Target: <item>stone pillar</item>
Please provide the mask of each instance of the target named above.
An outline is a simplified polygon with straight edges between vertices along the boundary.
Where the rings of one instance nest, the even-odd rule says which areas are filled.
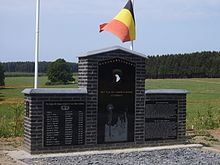
[[[135,109],[134,142],[139,143],[144,142],[144,120],[145,98],[145,55],[120,47],[112,47],[106,49],[95,51],[89,52],[79,58],[79,88],[86,88],[88,92],[87,98],[86,129],[86,144],[97,144],[97,130],[98,116],[97,118],[98,112],[98,63],[106,60],[121,59],[135,64]]]

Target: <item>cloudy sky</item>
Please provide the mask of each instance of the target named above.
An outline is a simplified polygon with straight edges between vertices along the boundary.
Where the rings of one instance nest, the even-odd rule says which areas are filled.
[[[143,53],[147,55],[158,55],[176,53],[186,53],[198,51],[220,51],[220,0],[135,0],[135,11],[137,31],[137,39],[135,42],[135,51]],[[52,61],[58,58],[63,58],[68,61],[77,62],[77,57],[84,52],[103,48],[111,46],[118,45],[129,48],[129,43],[124,44],[116,37],[108,32],[99,33],[99,25],[110,21],[126,4],[127,0],[94,0],[90,1],[86,0],[41,0],[40,43],[40,61]],[[13,61],[34,61],[35,25],[35,14],[36,0],[0,0],[0,62]]]

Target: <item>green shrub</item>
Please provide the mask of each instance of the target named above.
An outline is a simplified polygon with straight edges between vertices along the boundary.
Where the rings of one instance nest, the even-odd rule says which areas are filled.
[[[62,82],[62,84],[67,84],[69,82],[74,81],[73,74],[71,70],[71,68],[68,64],[64,59],[57,59],[56,61],[51,63],[48,68],[48,74],[47,72],[48,78],[52,83],[57,83],[58,81],[58,83]]]
[[[24,108],[23,104],[12,104],[9,110],[13,112],[13,118],[11,119],[7,118],[5,115],[1,117],[0,118],[0,137],[6,137],[4,138],[11,137],[22,137],[23,135],[24,128],[23,123],[24,123],[23,116]]]
[[[195,116],[189,120],[188,118],[187,121],[187,129],[205,130],[209,129],[213,129],[220,128],[220,120],[219,122],[220,113],[216,113],[214,110],[213,106],[210,104],[206,104],[206,108],[205,106],[206,111],[201,111],[201,109],[197,109],[196,112],[197,113],[192,114],[192,113],[187,115],[189,116],[191,115]]]
[[[24,105],[22,104],[15,104],[11,106],[13,107],[12,108],[14,116],[13,122],[14,134],[15,137],[23,136],[24,120],[23,115],[24,117]]]

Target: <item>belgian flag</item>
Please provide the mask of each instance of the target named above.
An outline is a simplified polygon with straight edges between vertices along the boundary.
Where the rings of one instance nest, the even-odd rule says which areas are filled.
[[[108,31],[112,33],[121,39],[123,43],[124,42],[131,41],[135,40],[136,36],[135,27],[135,19],[133,10],[133,6],[131,0],[128,0],[127,4],[125,5],[124,9],[122,9],[116,17],[115,16],[111,22],[100,25],[100,32],[104,31],[104,30]]]

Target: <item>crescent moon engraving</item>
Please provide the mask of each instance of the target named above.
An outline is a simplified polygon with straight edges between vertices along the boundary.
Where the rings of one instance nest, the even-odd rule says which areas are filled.
[[[119,82],[121,78],[120,77],[118,74],[115,74],[116,80],[116,82]]]

